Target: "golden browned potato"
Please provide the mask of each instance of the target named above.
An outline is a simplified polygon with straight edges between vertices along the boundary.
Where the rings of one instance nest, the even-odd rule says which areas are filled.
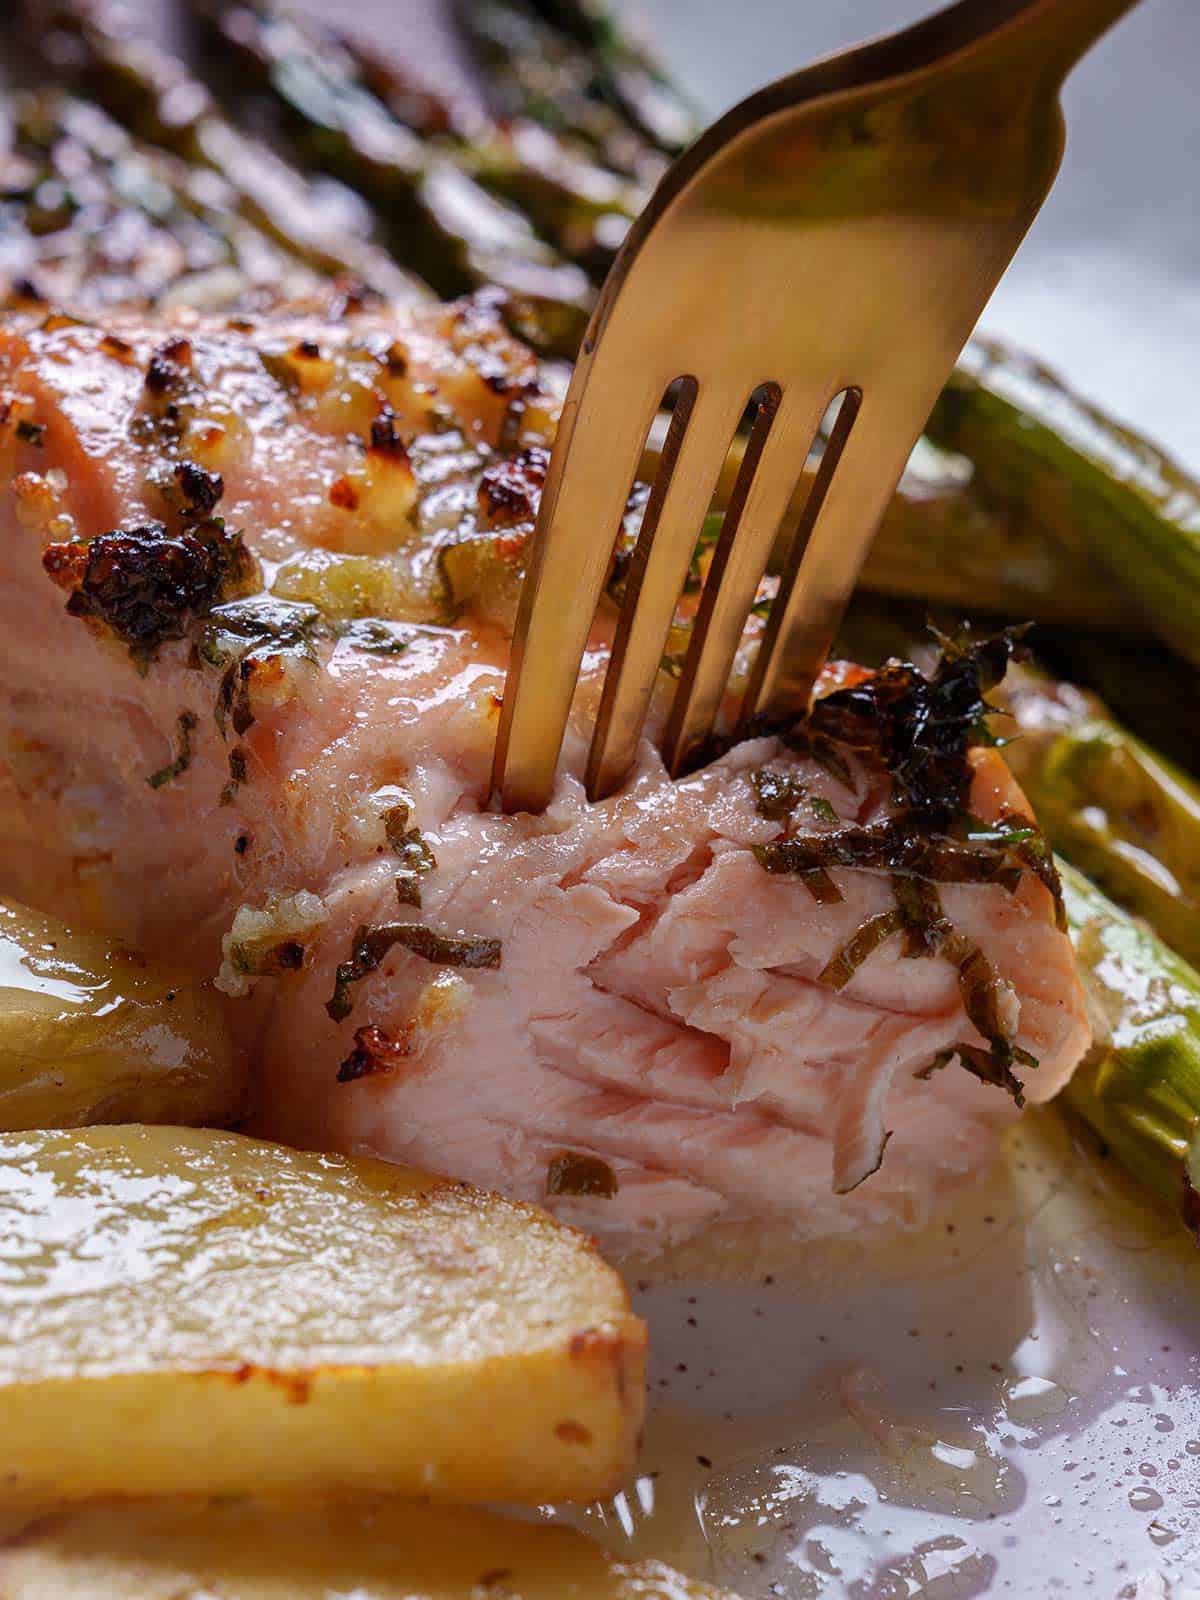
[[[658,1563],[617,1565],[588,1539],[570,1529],[517,1522],[477,1511],[374,1498],[354,1503],[286,1506],[247,1501],[206,1505],[186,1502],[90,1507],[39,1520],[0,1549],[0,1592],[6,1600],[279,1600],[500,1600],[722,1600],[718,1590],[691,1582]]]
[[[0,1135],[0,1504],[180,1493],[271,1495],[346,1489],[426,1494],[439,1499],[531,1501],[591,1497],[611,1491],[631,1463],[643,1416],[645,1327],[630,1311],[623,1283],[583,1236],[529,1207],[381,1162],[318,1156],[211,1130],[127,1126]]]
[[[56,919],[0,899],[0,1131],[117,1122],[228,1123],[241,1113],[245,1089],[244,1075],[236,1060],[221,1000],[212,985],[145,958],[129,948],[94,934],[73,932]]]

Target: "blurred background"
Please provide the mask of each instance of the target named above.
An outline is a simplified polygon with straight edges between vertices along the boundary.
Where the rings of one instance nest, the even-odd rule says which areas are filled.
[[[1095,49],[1072,76],[1065,98],[1069,145],[1058,184],[985,315],[983,326],[1031,348],[1112,414],[1139,427],[1200,471],[1200,413],[1194,375],[1200,347],[1200,0],[1143,0]],[[707,115],[715,116],[756,87],[819,56],[915,21],[937,8],[928,0],[620,0],[621,7],[659,44],[664,57]]]

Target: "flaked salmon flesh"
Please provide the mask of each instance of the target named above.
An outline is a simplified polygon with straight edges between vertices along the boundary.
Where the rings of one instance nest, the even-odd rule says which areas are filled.
[[[767,873],[753,852],[782,828],[760,812],[752,776],[766,767],[804,786],[790,826],[799,837],[888,818],[897,806],[890,779],[848,754],[848,776],[774,738],[745,742],[682,782],[670,783],[648,739],[627,788],[605,803],[588,804],[579,777],[607,655],[607,621],[599,619],[584,666],[555,799],[543,816],[502,816],[486,800],[516,590],[553,427],[555,399],[530,358],[480,301],[409,312],[281,313],[250,320],[9,317],[0,328],[0,890],[219,977],[256,1078],[255,1126],[300,1145],[381,1154],[546,1203],[618,1248],[656,1249],[720,1223],[772,1219],[804,1238],[879,1224],[920,1225],[941,1197],[985,1169],[1015,1109],[1008,1095],[953,1065],[917,1076],[960,1042],[987,1045],[966,1014],[955,965],[886,937],[836,990],[828,965],[864,925],[894,904],[890,873],[877,867],[831,867],[838,899],[823,904],[800,875]],[[1007,1037],[1039,1064],[1020,1071],[1031,1101],[1052,1097],[1086,1049],[1089,1035],[1071,951],[1046,886],[1029,870],[1017,881],[940,884],[944,915],[994,971]],[[1029,809],[999,754],[974,750],[969,812],[985,822]]]

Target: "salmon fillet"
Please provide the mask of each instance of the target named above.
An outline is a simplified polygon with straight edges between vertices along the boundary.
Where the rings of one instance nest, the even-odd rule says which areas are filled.
[[[655,1250],[721,1223],[775,1221],[802,1238],[879,1224],[921,1225],[941,1196],[985,1167],[1020,1095],[1047,1100],[1067,1078],[1089,1042],[1082,998],[1044,862],[1032,852],[1026,802],[997,754],[977,748],[964,757],[963,815],[982,843],[941,841],[948,875],[904,857],[898,778],[841,733],[753,739],[673,784],[647,739],[629,785],[608,802],[588,804],[579,775],[606,659],[607,622],[599,620],[586,658],[554,802],[542,817],[488,810],[489,769],[523,548],[532,526],[556,409],[548,383],[484,300],[404,313],[349,304],[248,319],[8,316],[0,336],[0,890],[210,973],[219,969],[239,1038],[255,1064],[257,1129],[300,1144],[400,1159],[543,1202],[620,1250]],[[831,668],[822,707],[884,680]],[[923,894],[924,923],[900,904]]]

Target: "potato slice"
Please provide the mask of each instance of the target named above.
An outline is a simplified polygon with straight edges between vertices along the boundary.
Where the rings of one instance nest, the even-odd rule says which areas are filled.
[[[235,1600],[480,1600],[721,1600],[718,1590],[688,1581],[659,1563],[616,1564],[588,1539],[567,1528],[515,1522],[481,1512],[409,1502],[371,1499],[359,1503],[285,1506],[247,1501],[209,1505],[181,1502],[88,1508],[40,1520],[0,1550],[0,1591],[6,1600]]]
[[[56,919],[0,899],[0,1131],[42,1127],[69,1127],[98,1122],[222,1123],[232,1121],[242,1110],[246,1082],[236,1061],[221,999],[214,988],[97,935],[73,932]]]
[[[645,1327],[631,1314],[623,1283],[584,1237],[535,1209],[381,1162],[314,1155],[211,1130],[128,1127],[0,1135],[0,1501],[27,1503],[115,1495],[289,1493],[353,1488],[470,1500],[587,1499],[612,1489],[632,1459],[644,1411]]]

